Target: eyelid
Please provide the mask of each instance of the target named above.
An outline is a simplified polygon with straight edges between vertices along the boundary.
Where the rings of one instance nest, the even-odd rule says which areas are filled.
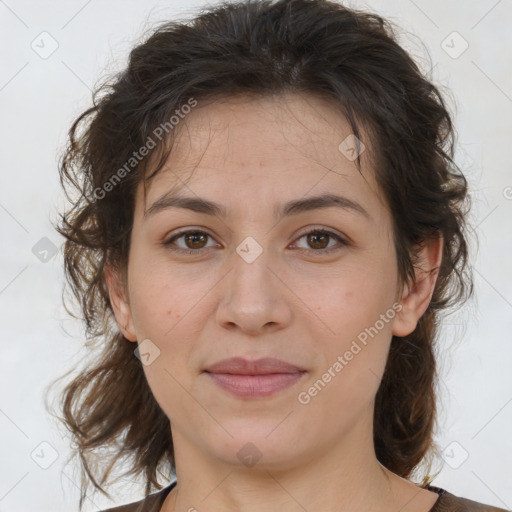
[[[295,233],[295,238],[299,238],[312,232],[324,232],[338,237],[347,243],[348,243],[348,240],[345,240],[344,235],[333,228],[327,227],[320,225],[309,225],[302,229],[296,234]]]
[[[315,233],[319,233],[324,234],[328,236],[332,239],[335,239],[338,243],[337,245],[324,249],[310,249],[298,248],[297,250],[304,252],[313,253],[317,253],[320,255],[325,254],[329,254],[332,252],[338,251],[342,248],[350,245],[350,242],[342,235],[335,230],[321,226],[308,226],[305,231],[301,232],[294,237],[295,242],[309,234]]]
[[[322,226],[309,226],[304,230],[295,235],[293,244],[295,243],[306,235],[313,233],[322,233],[334,239],[339,243],[335,246],[324,249],[313,249],[297,248],[298,251],[311,253],[326,254],[339,250],[343,247],[351,245],[350,241],[335,230]],[[163,245],[167,247],[171,245],[175,240],[189,233],[198,233],[203,234],[214,240],[214,237],[204,228],[186,227],[173,233],[171,237],[164,240]],[[171,250],[176,253],[199,254],[212,247],[211,246],[206,248],[196,249],[172,248]]]
[[[200,228],[188,227],[177,231],[173,233],[171,237],[166,239],[162,242],[164,246],[170,246],[173,241],[189,233],[200,233],[206,235],[214,241],[214,237],[204,228]],[[204,251],[206,249],[184,249],[179,247],[175,249],[170,249],[176,252],[195,253],[199,254],[199,253]]]

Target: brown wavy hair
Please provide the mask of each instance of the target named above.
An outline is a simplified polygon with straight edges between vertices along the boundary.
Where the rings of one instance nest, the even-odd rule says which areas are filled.
[[[172,148],[174,133],[171,129],[153,150],[150,158],[141,158],[113,184],[113,177],[154,134],[156,130],[191,99],[203,100],[240,94],[267,95],[300,92],[328,99],[348,121],[358,137],[363,129],[370,133],[375,175],[391,212],[400,283],[413,281],[418,246],[439,233],[444,237],[443,257],[431,302],[411,335],[393,338],[385,371],[375,402],[374,441],[377,458],[388,470],[409,479],[416,467],[438,450],[432,438],[437,420],[435,343],[441,314],[465,301],[473,292],[473,281],[468,262],[468,223],[469,201],[467,180],[454,162],[455,131],[442,94],[397,41],[396,29],[383,17],[322,0],[245,1],[221,3],[188,19],[161,23],[131,51],[127,68],[95,88],[92,106],[74,121],[59,163],[61,181],[71,205],[60,217],[56,229],[65,237],[64,258],[66,278],[85,325],[86,347],[94,356],[59,395],[59,419],[71,434],[82,469],[81,508],[89,481],[104,494],[113,467],[127,457],[130,467],[122,476],[144,474],[146,494],[163,487],[158,480],[158,472],[168,480],[176,473],[170,422],[154,398],[132,344],[125,339],[116,326],[103,273],[107,264],[125,276],[133,218],[135,190],[141,180],[148,181],[159,171]],[[109,448],[111,453],[99,455],[99,448]]]

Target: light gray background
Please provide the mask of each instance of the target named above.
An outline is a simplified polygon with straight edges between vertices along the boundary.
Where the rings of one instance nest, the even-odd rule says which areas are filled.
[[[191,14],[203,1],[30,1],[0,0],[0,67],[1,151],[0,223],[2,242],[0,270],[0,294],[2,334],[0,420],[1,437],[0,512],[63,511],[77,510],[78,484],[77,465],[63,465],[69,454],[69,441],[44,411],[42,394],[46,384],[72,367],[83,356],[81,327],[67,316],[61,304],[62,256],[54,253],[45,236],[57,247],[63,242],[50,226],[64,202],[59,186],[56,161],[72,120],[90,104],[90,90],[99,78],[122,67],[133,44],[153,22]],[[512,309],[511,223],[512,209],[512,63],[512,4],[508,1],[447,1],[406,0],[398,1],[350,2],[353,7],[373,9],[389,17],[410,33],[402,42],[421,58],[425,58],[422,40],[432,58],[434,80],[451,89],[459,137],[458,162],[466,173],[473,189],[474,207],[472,221],[480,238],[480,248],[474,259],[476,300],[447,320],[441,342],[440,375],[442,379],[439,444],[445,449],[442,471],[433,483],[457,495],[505,508],[512,507],[511,437],[512,399],[511,355]],[[141,498],[141,486],[127,486],[116,494],[119,504]],[[114,504],[98,495],[85,506],[91,512]],[[48,56],[53,44],[59,44],[55,52]]]

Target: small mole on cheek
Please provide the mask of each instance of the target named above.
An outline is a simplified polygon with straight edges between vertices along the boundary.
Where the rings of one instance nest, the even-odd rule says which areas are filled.
[[[168,311],[167,309],[166,316],[172,316],[172,309],[169,309]],[[177,319],[181,318],[181,315],[179,314],[177,314],[175,315]]]

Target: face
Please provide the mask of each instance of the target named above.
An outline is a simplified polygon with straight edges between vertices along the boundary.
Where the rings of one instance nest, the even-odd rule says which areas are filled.
[[[375,397],[385,365],[392,334],[403,335],[411,331],[430,297],[428,291],[411,305],[397,296],[398,277],[390,214],[372,174],[368,154],[362,150],[362,176],[353,161],[350,138],[339,146],[351,133],[349,124],[325,101],[296,94],[264,99],[232,98],[197,107],[188,114],[165,168],[137,194],[127,274],[127,291],[121,293],[109,277],[111,298],[120,328],[127,339],[142,343],[141,352],[149,354],[143,367],[154,396],[170,420],[173,437],[215,460],[242,465],[244,453],[262,459],[257,463],[268,468],[285,468],[329,452],[357,430],[371,443],[371,424]],[[258,377],[232,377],[204,372],[214,364],[231,356],[251,360],[274,357],[301,370]],[[217,204],[224,214],[199,211],[175,204],[175,197],[201,199]],[[340,197],[337,201],[320,200],[287,209],[285,205],[327,195]]]

